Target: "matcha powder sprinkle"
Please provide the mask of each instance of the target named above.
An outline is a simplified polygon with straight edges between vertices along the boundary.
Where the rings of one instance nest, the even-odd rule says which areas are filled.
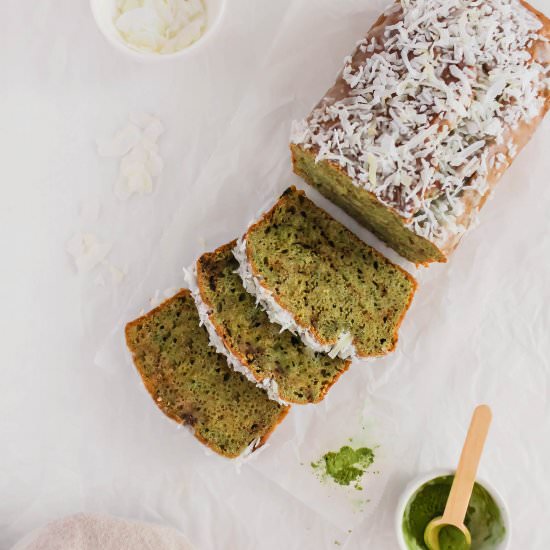
[[[347,486],[353,484],[356,489],[360,490],[363,488],[357,483],[365,472],[374,461],[374,454],[373,450],[365,447],[354,449],[349,446],[343,446],[339,451],[326,453],[320,460],[311,464],[312,468],[321,472],[323,478],[331,478],[336,484]]]

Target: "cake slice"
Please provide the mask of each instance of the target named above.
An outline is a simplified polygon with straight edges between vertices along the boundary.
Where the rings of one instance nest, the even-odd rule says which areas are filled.
[[[474,224],[478,213],[504,172],[530,138],[550,107],[549,69],[550,65],[550,20],[523,0],[486,0],[482,2],[464,2],[460,0],[411,0],[390,5],[347,59],[334,84],[306,118],[294,125],[291,147],[294,171],[405,257],[416,264],[446,261],[468,228]]]
[[[300,335],[303,341],[314,350],[345,358],[352,356],[366,357],[383,355],[393,350],[396,344],[399,326],[412,300],[417,284],[408,273],[392,263],[307,198],[304,193],[291,187],[281,197],[274,207],[250,227],[233,252],[239,262],[239,273],[245,287],[263,306],[271,320]]]
[[[325,354],[312,351],[301,342],[300,338],[287,331],[282,332],[279,325],[271,323],[265,311],[257,305],[254,297],[247,292],[237,272],[239,265],[232,252],[237,242],[236,240],[198,258],[196,266],[197,290],[194,294],[201,317],[211,336],[211,341],[226,354],[231,365],[266,390],[272,398],[287,403],[307,404],[319,402],[349,365],[350,361],[337,358],[331,358]]]
[[[276,426],[288,412],[288,408],[269,399],[266,393],[229,367],[225,358],[210,347],[206,329],[199,326],[200,320],[194,301],[189,290],[182,290],[147,314],[126,325],[126,340],[135,364],[145,386],[159,408],[169,417],[177,422],[191,427],[196,438],[221,455],[232,458],[251,452],[263,445]]]

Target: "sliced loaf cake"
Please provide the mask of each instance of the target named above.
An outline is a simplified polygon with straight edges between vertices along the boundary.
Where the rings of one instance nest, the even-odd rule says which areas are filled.
[[[268,398],[266,393],[228,366],[226,359],[210,346],[206,329],[199,326],[200,320],[194,301],[189,290],[183,290],[144,316],[126,325],[126,340],[135,364],[147,389],[157,405],[164,413],[175,421],[192,427],[195,437],[219,454],[232,458],[255,450],[263,444],[288,411],[288,407],[283,406]]]
[[[398,329],[414,295],[416,283],[412,276],[388,260],[307,198],[303,192],[291,187],[281,197],[274,207],[250,227],[233,252],[239,262],[239,272],[245,287],[263,306],[271,320],[301,336],[304,342],[315,350],[344,358],[352,356],[365,357],[383,355],[393,350],[397,341]]]
[[[329,389],[349,366],[349,361],[338,358],[331,358],[322,353],[314,352],[303,344],[299,337],[288,332],[282,332],[279,325],[271,323],[265,311],[257,305],[253,296],[246,291],[237,272],[239,265],[232,252],[237,242],[233,241],[211,253],[201,256],[196,265],[196,281],[198,285],[194,294],[201,317],[207,328],[215,345],[227,353],[230,363],[238,370],[245,373],[249,379],[266,389],[272,398],[288,403],[306,404],[321,401]]]

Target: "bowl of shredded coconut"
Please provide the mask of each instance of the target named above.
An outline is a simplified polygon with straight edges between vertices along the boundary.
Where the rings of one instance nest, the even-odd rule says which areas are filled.
[[[222,17],[226,0],[91,0],[92,12],[99,28],[109,42],[119,49],[137,58],[144,59],[162,59],[178,57],[189,54],[211,37],[218,26]]]

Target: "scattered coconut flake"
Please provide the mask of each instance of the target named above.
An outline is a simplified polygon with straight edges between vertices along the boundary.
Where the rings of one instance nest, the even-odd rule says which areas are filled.
[[[140,129],[135,124],[129,124],[120,130],[111,138],[97,139],[97,148],[99,156],[108,157],[119,157],[124,155],[130,151],[139,141],[141,137]]]
[[[159,289],[157,289],[156,288],[154,296],[150,298],[149,303],[151,308],[154,308],[161,304],[163,300],[162,300]]]
[[[168,54],[184,49],[198,40],[205,31],[207,19],[205,7],[202,0],[117,0],[117,13],[115,17],[115,25],[125,42],[136,50],[160,54]]]
[[[66,248],[67,252],[72,256],[78,272],[83,273],[89,272],[104,261],[113,246],[110,244],[101,243],[97,236],[91,233],[77,233],[68,242]]]
[[[122,200],[126,200],[134,194],[144,195],[153,193],[154,187],[154,179],[159,177],[162,173],[164,164],[159,152],[157,141],[164,132],[164,126],[159,119],[146,113],[131,113],[130,118],[130,123],[110,140],[98,140],[98,151],[101,156],[122,157],[119,166],[119,173],[114,190],[116,196]]]
[[[107,261],[103,262],[103,264],[109,271],[111,275],[111,279],[114,284],[120,284],[125,278],[127,274],[127,269],[121,269]]]

